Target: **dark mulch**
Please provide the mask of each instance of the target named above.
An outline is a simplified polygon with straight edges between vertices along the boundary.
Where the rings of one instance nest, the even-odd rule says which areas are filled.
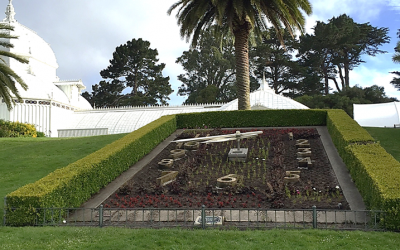
[[[249,148],[248,160],[244,163],[228,161],[227,157],[229,149],[237,146],[236,141],[207,144],[201,143],[199,149],[195,151],[187,151],[186,156],[175,161],[171,170],[179,172],[176,181],[164,186],[156,185],[156,179],[162,175],[157,163],[163,159],[170,158],[170,151],[176,148],[174,141],[128,182],[105,201],[104,207],[134,207],[158,208],[173,207],[199,207],[204,204],[208,207],[221,208],[263,208],[308,209],[315,205],[320,209],[349,209],[349,206],[343,195],[324,149],[317,130],[313,128],[286,128],[284,129],[265,129],[262,134],[252,139],[245,139],[240,142],[241,147]],[[313,166],[307,169],[298,169],[296,141],[298,139],[305,139],[309,140],[312,153]],[[177,139],[190,138],[198,134],[202,136],[234,133],[234,131],[216,129],[214,130],[188,130],[179,135]],[[243,178],[242,182],[234,186],[221,189],[217,189],[217,179],[229,174],[237,174]],[[285,172],[291,170],[300,171],[300,181],[292,184],[284,182]],[[293,132],[294,140],[289,140],[288,132]],[[242,133],[250,130],[241,130]]]

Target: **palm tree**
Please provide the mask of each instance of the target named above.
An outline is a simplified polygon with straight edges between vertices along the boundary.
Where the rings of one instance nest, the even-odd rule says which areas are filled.
[[[179,8],[176,16],[180,27],[180,31],[182,38],[189,40],[193,33],[192,46],[195,46],[201,30],[214,24],[228,28],[235,38],[234,43],[235,49],[236,71],[238,98],[238,110],[245,110],[250,109],[250,90],[249,59],[248,55],[249,49],[249,38],[252,31],[261,34],[262,30],[266,30],[268,21],[276,30],[279,38],[282,42],[282,35],[281,31],[285,26],[291,35],[297,30],[303,31],[305,20],[302,10],[307,14],[312,14],[311,6],[308,0],[180,0],[171,6],[167,13],[170,15],[174,9]]]
[[[5,58],[12,58],[22,63],[28,63],[28,60],[20,56],[15,54],[8,51],[0,50],[0,97],[2,97],[4,101],[7,106],[8,110],[12,110],[12,105],[15,104],[14,98],[21,100],[18,90],[16,86],[16,83],[20,84],[23,89],[27,90],[28,87],[25,83],[7,64]],[[4,23],[0,23],[0,46],[7,48],[13,48],[13,44],[9,43],[9,39],[14,39],[18,37],[13,36],[9,33],[15,29],[11,26]]]

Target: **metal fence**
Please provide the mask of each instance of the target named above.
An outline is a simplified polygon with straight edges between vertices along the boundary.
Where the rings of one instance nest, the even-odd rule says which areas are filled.
[[[107,208],[101,207],[91,209],[85,208],[42,208],[36,209],[36,215],[35,226],[94,226],[98,227],[113,226],[120,226],[136,228],[156,228],[173,227],[190,228],[199,227],[204,229],[209,227],[232,228],[310,228],[327,229],[350,230],[384,230],[381,220],[385,214],[381,211],[377,211],[365,210],[361,211],[347,210],[333,210],[317,209],[315,206],[310,209],[282,210],[250,209],[204,208],[206,207],[187,209],[189,208],[172,208],[168,209],[144,208],[128,208],[124,209],[116,208]],[[7,224],[6,218],[3,223]]]

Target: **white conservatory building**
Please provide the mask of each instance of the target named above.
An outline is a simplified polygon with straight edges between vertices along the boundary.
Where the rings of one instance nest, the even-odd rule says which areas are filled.
[[[136,107],[126,107],[102,109],[93,109],[89,103],[81,96],[81,92],[86,88],[81,80],[61,81],[56,74],[58,66],[54,52],[44,40],[33,31],[19,23],[15,19],[15,12],[11,0],[10,0],[6,10],[6,18],[1,22],[11,24],[14,28],[12,34],[20,38],[10,40],[14,47],[6,50],[25,57],[30,60],[28,64],[22,64],[13,59],[6,59],[6,63],[23,79],[28,86],[28,91],[24,90],[18,86],[19,92],[24,102],[17,103],[10,112],[3,100],[0,100],[0,119],[34,124],[38,131],[44,132],[48,136],[54,137],[77,136],[84,136],[106,134],[127,133],[135,130],[155,120],[164,115],[197,112],[237,110],[237,100],[223,104],[210,104],[175,106]],[[260,89],[250,94],[251,109],[306,109],[309,108],[289,98],[274,93],[263,80]]]

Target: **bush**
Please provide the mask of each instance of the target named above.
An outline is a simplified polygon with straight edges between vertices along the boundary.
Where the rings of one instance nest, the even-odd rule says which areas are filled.
[[[37,137],[37,132],[35,126],[31,124],[22,123],[18,122],[12,122],[8,121],[0,120],[0,137]]]
[[[289,126],[301,126],[322,125],[326,124],[326,110],[253,110],[251,111],[234,111],[212,112],[181,114],[177,116],[177,128],[194,128],[205,127],[205,126],[214,128],[227,127],[266,127]]]
[[[400,173],[400,163],[389,154],[378,144],[369,144],[363,145],[353,144],[346,147],[347,153],[343,159],[351,174],[368,208],[373,209],[382,210],[386,212],[383,222],[386,229],[399,230],[400,228],[400,191],[399,187]]]

